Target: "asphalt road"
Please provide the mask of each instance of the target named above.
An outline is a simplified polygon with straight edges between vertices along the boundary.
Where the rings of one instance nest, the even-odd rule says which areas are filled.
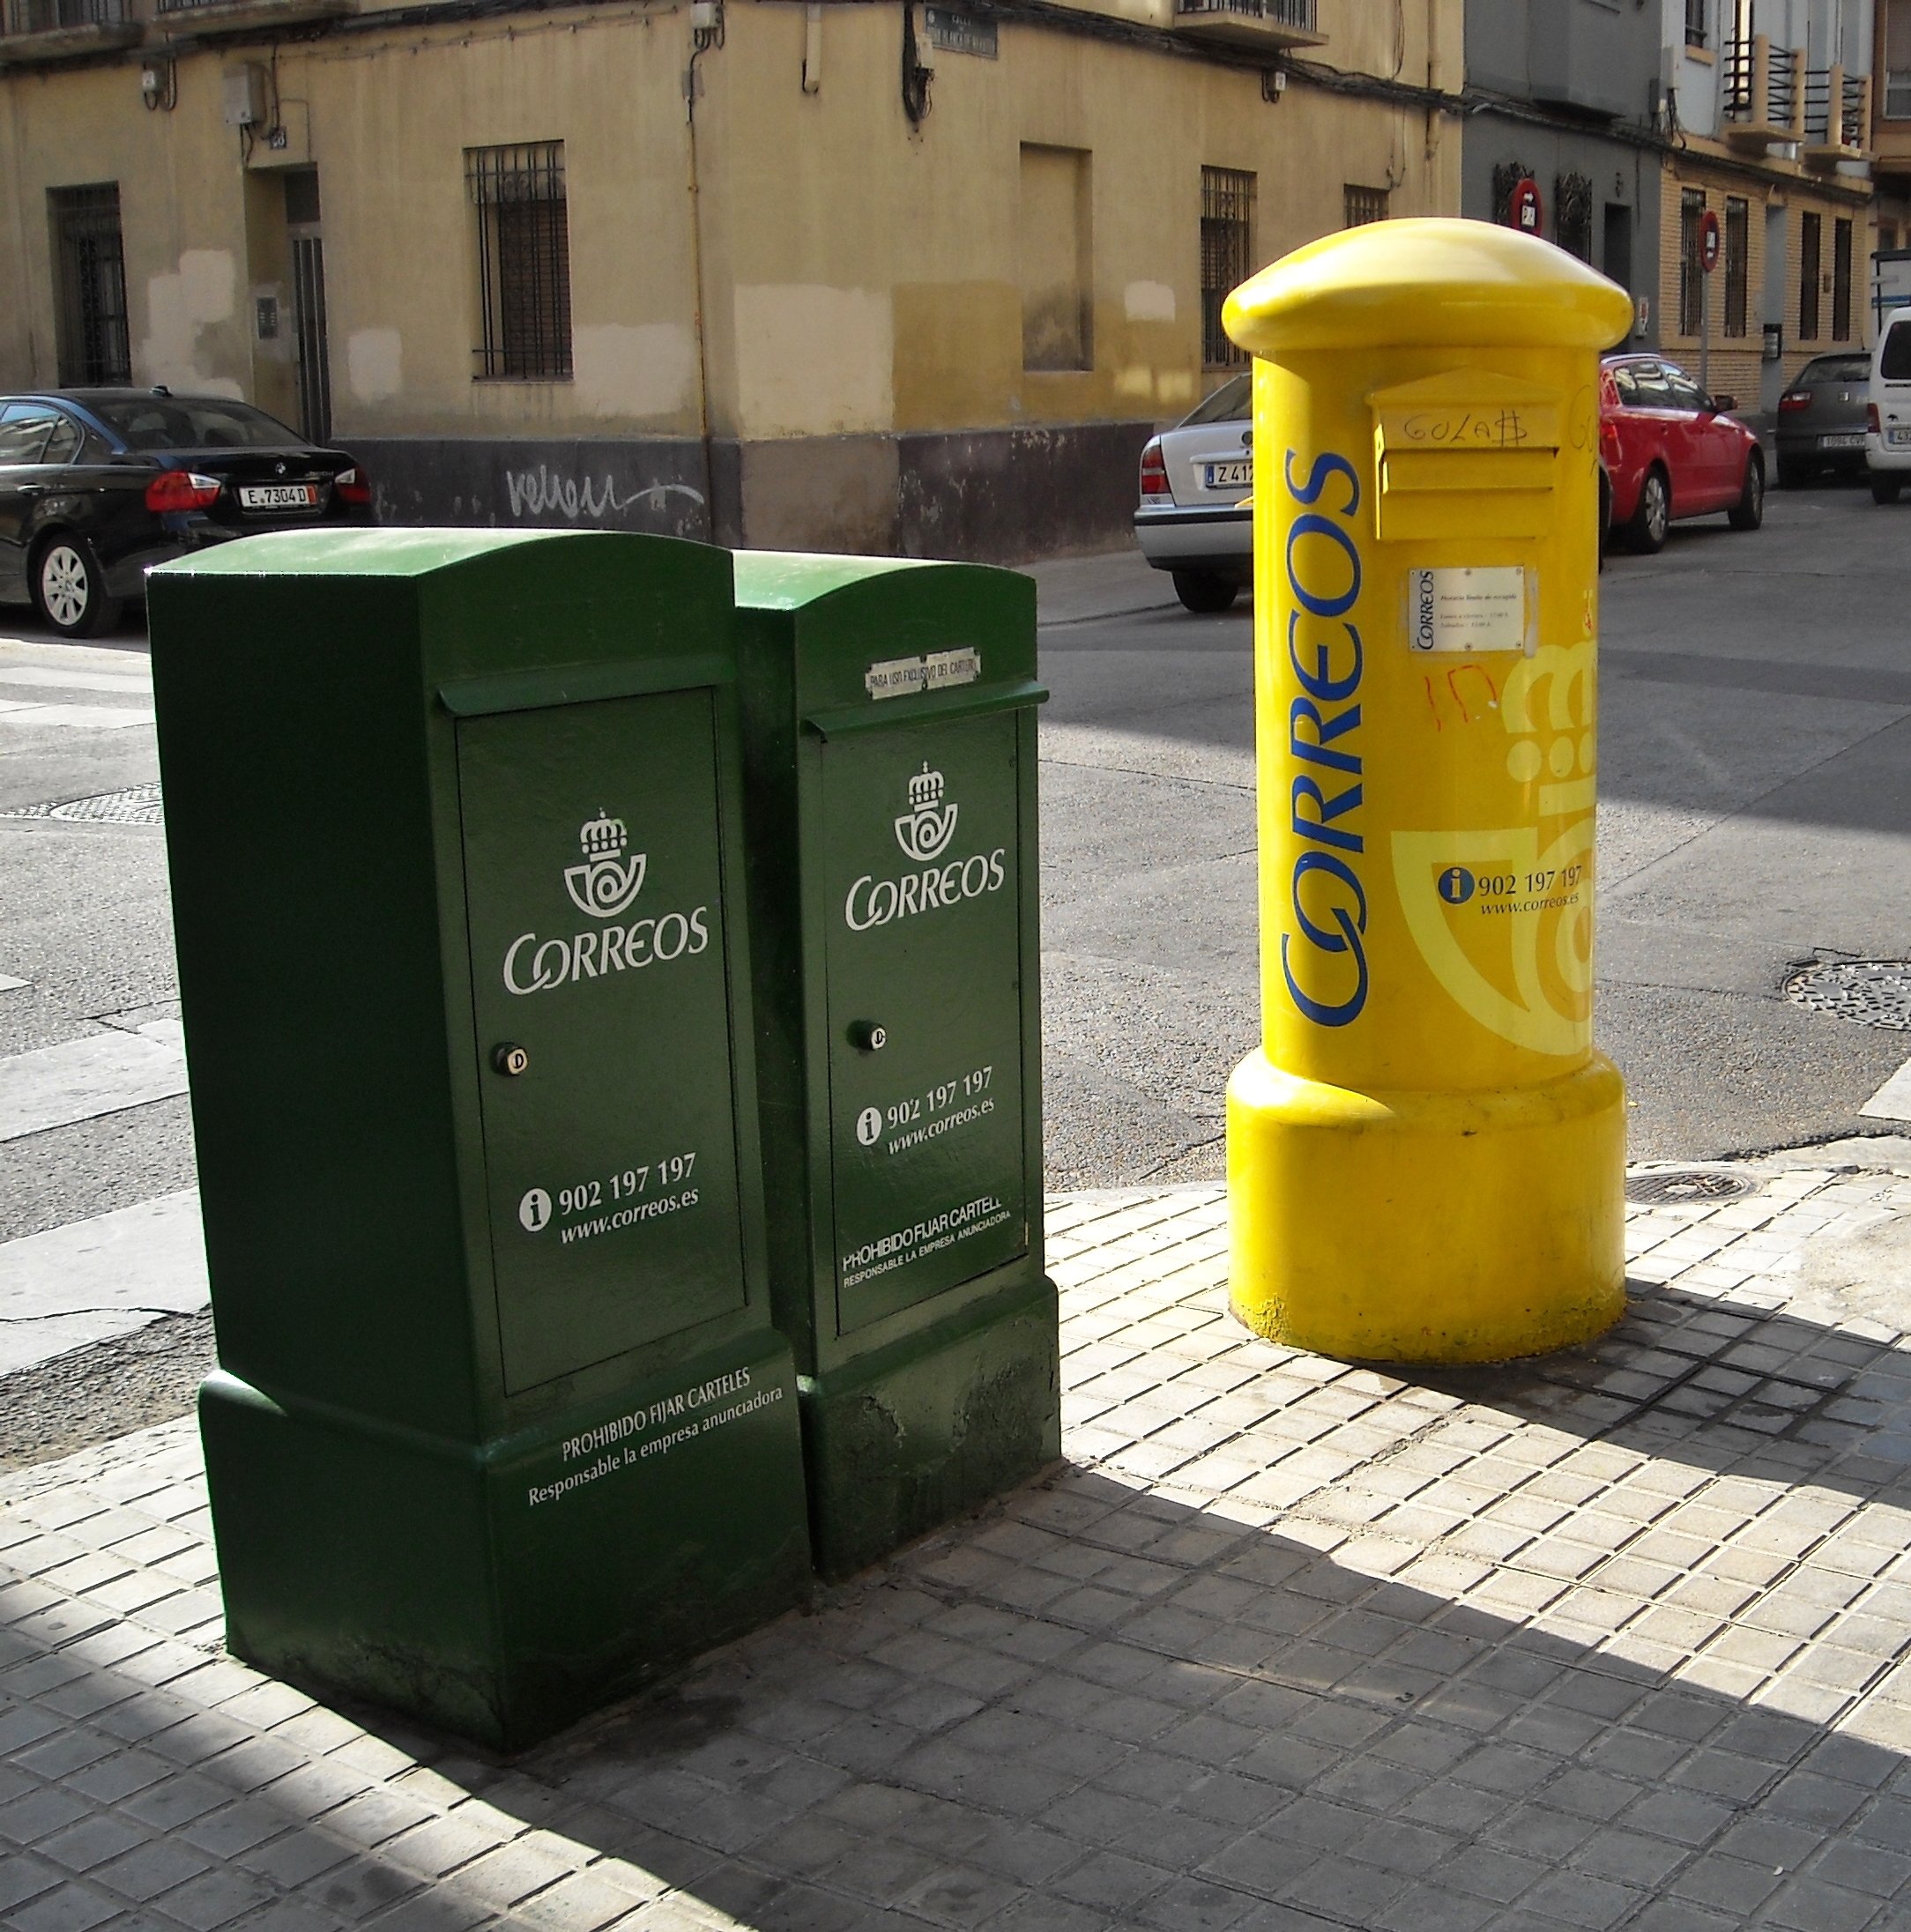
[[[1635,1158],[1712,1157],[1889,1127],[1857,1111],[1911,1052],[1911,1037],[1804,1010],[1781,996],[1786,976],[1814,958],[1905,956],[1911,947],[1911,509],[1878,509],[1862,490],[1828,487],[1774,498],[1763,533],[1734,535],[1718,520],[1677,532],[1659,559],[1616,558],[1603,579],[1599,1037],[1631,1081]],[[1249,617],[1187,616],[1162,578],[1127,554],[1041,567],[1043,672],[1053,693],[1043,722],[1045,1080],[1050,1186],[1080,1187],[1220,1176],[1223,1082],[1259,1030]],[[158,769],[151,724],[95,716],[142,710],[145,641],[135,625],[98,647],[68,646],[13,612],[0,613],[0,1094],[9,1058],[87,1039],[115,1044],[176,1017],[162,832],[154,827],[13,814],[152,782]],[[68,1228],[192,1185],[189,1103],[175,1095],[0,1139],[0,1243]],[[0,1378],[0,1466],[181,1411],[211,1352],[204,1315],[174,1312]],[[0,1247],[0,1345],[10,1324],[8,1252]]]
[[[1781,992],[1790,973],[1813,960],[1911,955],[1911,506],[1876,507],[1862,487],[1828,486],[1772,497],[1763,531],[1736,534],[1720,516],[1676,529],[1659,557],[1614,556],[1602,581],[1597,1040],[1628,1075],[1633,1159],[1713,1158],[1889,1127],[1857,1111],[1911,1051],[1911,1035],[1857,1025],[1794,1005]],[[1049,1184],[1071,1186],[1221,1177],[1223,1082],[1258,1034],[1251,622],[1245,608],[1220,618],[1183,613],[1162,578],[1129,561],[1044,566],[1042,672],[1053,694],[1044,724],[1045,1032]]]

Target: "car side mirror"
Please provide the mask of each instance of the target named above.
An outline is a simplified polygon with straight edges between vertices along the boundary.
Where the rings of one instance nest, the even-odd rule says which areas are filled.
[[[1736,408],[1736,398],[1730,395],[1719,395],[1711,398],[1710,406],[1714,412],[1721,413],[1729,412]]]

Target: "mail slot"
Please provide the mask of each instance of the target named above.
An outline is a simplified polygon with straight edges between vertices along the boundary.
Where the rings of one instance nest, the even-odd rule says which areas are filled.
[[[1059,1454],[1056,1296],[1042,1266],[1037,911],[1033,584],[1015,573],[983,568],[745,552],[736,558],[765,1163],[777,1318],[797,1348],[815,1560],[826,1576],[844,1575],[1028,1475]]]
[[[636,535],[398,531],[279,536],[238,542],[153,575],[150,609],[175,928],[219,1367],[202,1390],[201,1421],[231,1647],[263,1668],[374,1699],[505,1749],[522,1745],[797,1601],[810,1579],[792,1353],[770,1321],[748,989],[730,562],[718,550]]]

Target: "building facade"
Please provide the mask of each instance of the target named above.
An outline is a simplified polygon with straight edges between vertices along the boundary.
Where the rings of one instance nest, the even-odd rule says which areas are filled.
[[[444,0],[383,11],[377,0],[7,0],[0,53],[0,385],[123,380],[242,396],[353,450],[375,473],[383,514],[400,522],[597,524],[672,531],[746,544],[1008,558],[1105,541],[1127,527],[1140,444],[1239,361],[1218,325],[1221,296],[1255,266],[1351,219],[1458,210],[1461,0],[1387,12],[1334,0],[1004,0],[960,9],[896,1]]]
[[[1659,260],[1660,341],[1719,392],[1730,392],[1744,411],[1769,411],[1805,360],[1832,350],[1861,346],[1867,339],[1867,270],[1872,247],[1874,17],[1870,0],[1665,0],[1662,16],[1664,118],[1668,136]],[[1714,273],[1701,272],[1699,239],[1708,212],[1719,219],[1722,253]]]
[[[1462,139],[1462,211],[1472,218],[1505,223],[1519,219],[1511,201],[1520,182],[1530,180],[1538,191],[1536,231],[1601,270],[1635,296],[1635,342],[1650,342],[1655,322],[1662,139],[1655,117],[1661,36],[1655,15],[1605,0],[1468,0],[1465,27],[1467,112]]]

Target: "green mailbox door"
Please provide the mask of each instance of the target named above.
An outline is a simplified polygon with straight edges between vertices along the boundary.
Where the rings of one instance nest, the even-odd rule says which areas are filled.
[[[494,1747],[516,1750],[800,1601],[812,1585],[794,1353],[772,1320],[755,1080],[731,560],[706,546],[618,533],[381,531],[288,533],[234,542],[153,573],[148,598],[176,940],[219,1369],[201,1388],[199,1414],[230,1647],[258,1667],[394,1707]]]
[[[876,732],[826,744],[822,752],[822,852],[829,907],[826,953],[829,1107],[837,1329],[844,1336],[1008,1262],[1028,1250],[1029,1227],[1023,1122],[1018,730],[1012,714],[954,720],[937,731]]]
[[[677,692],[459,720],[457,757],[489,1223],[505,1387],[518,1393],[743,1306],[743,1269],[732,1092],[713,708],[709,692]]]
[[[1018,574],[980,567],[740,553],[736,564],[760,1082],[773,1300],[797,1352],[814,1559],[826,1576],[844,1576],[1029,1475],[1060,1453],[1056,1297],[1042,1267],[1038,934],[1034,585]]]

